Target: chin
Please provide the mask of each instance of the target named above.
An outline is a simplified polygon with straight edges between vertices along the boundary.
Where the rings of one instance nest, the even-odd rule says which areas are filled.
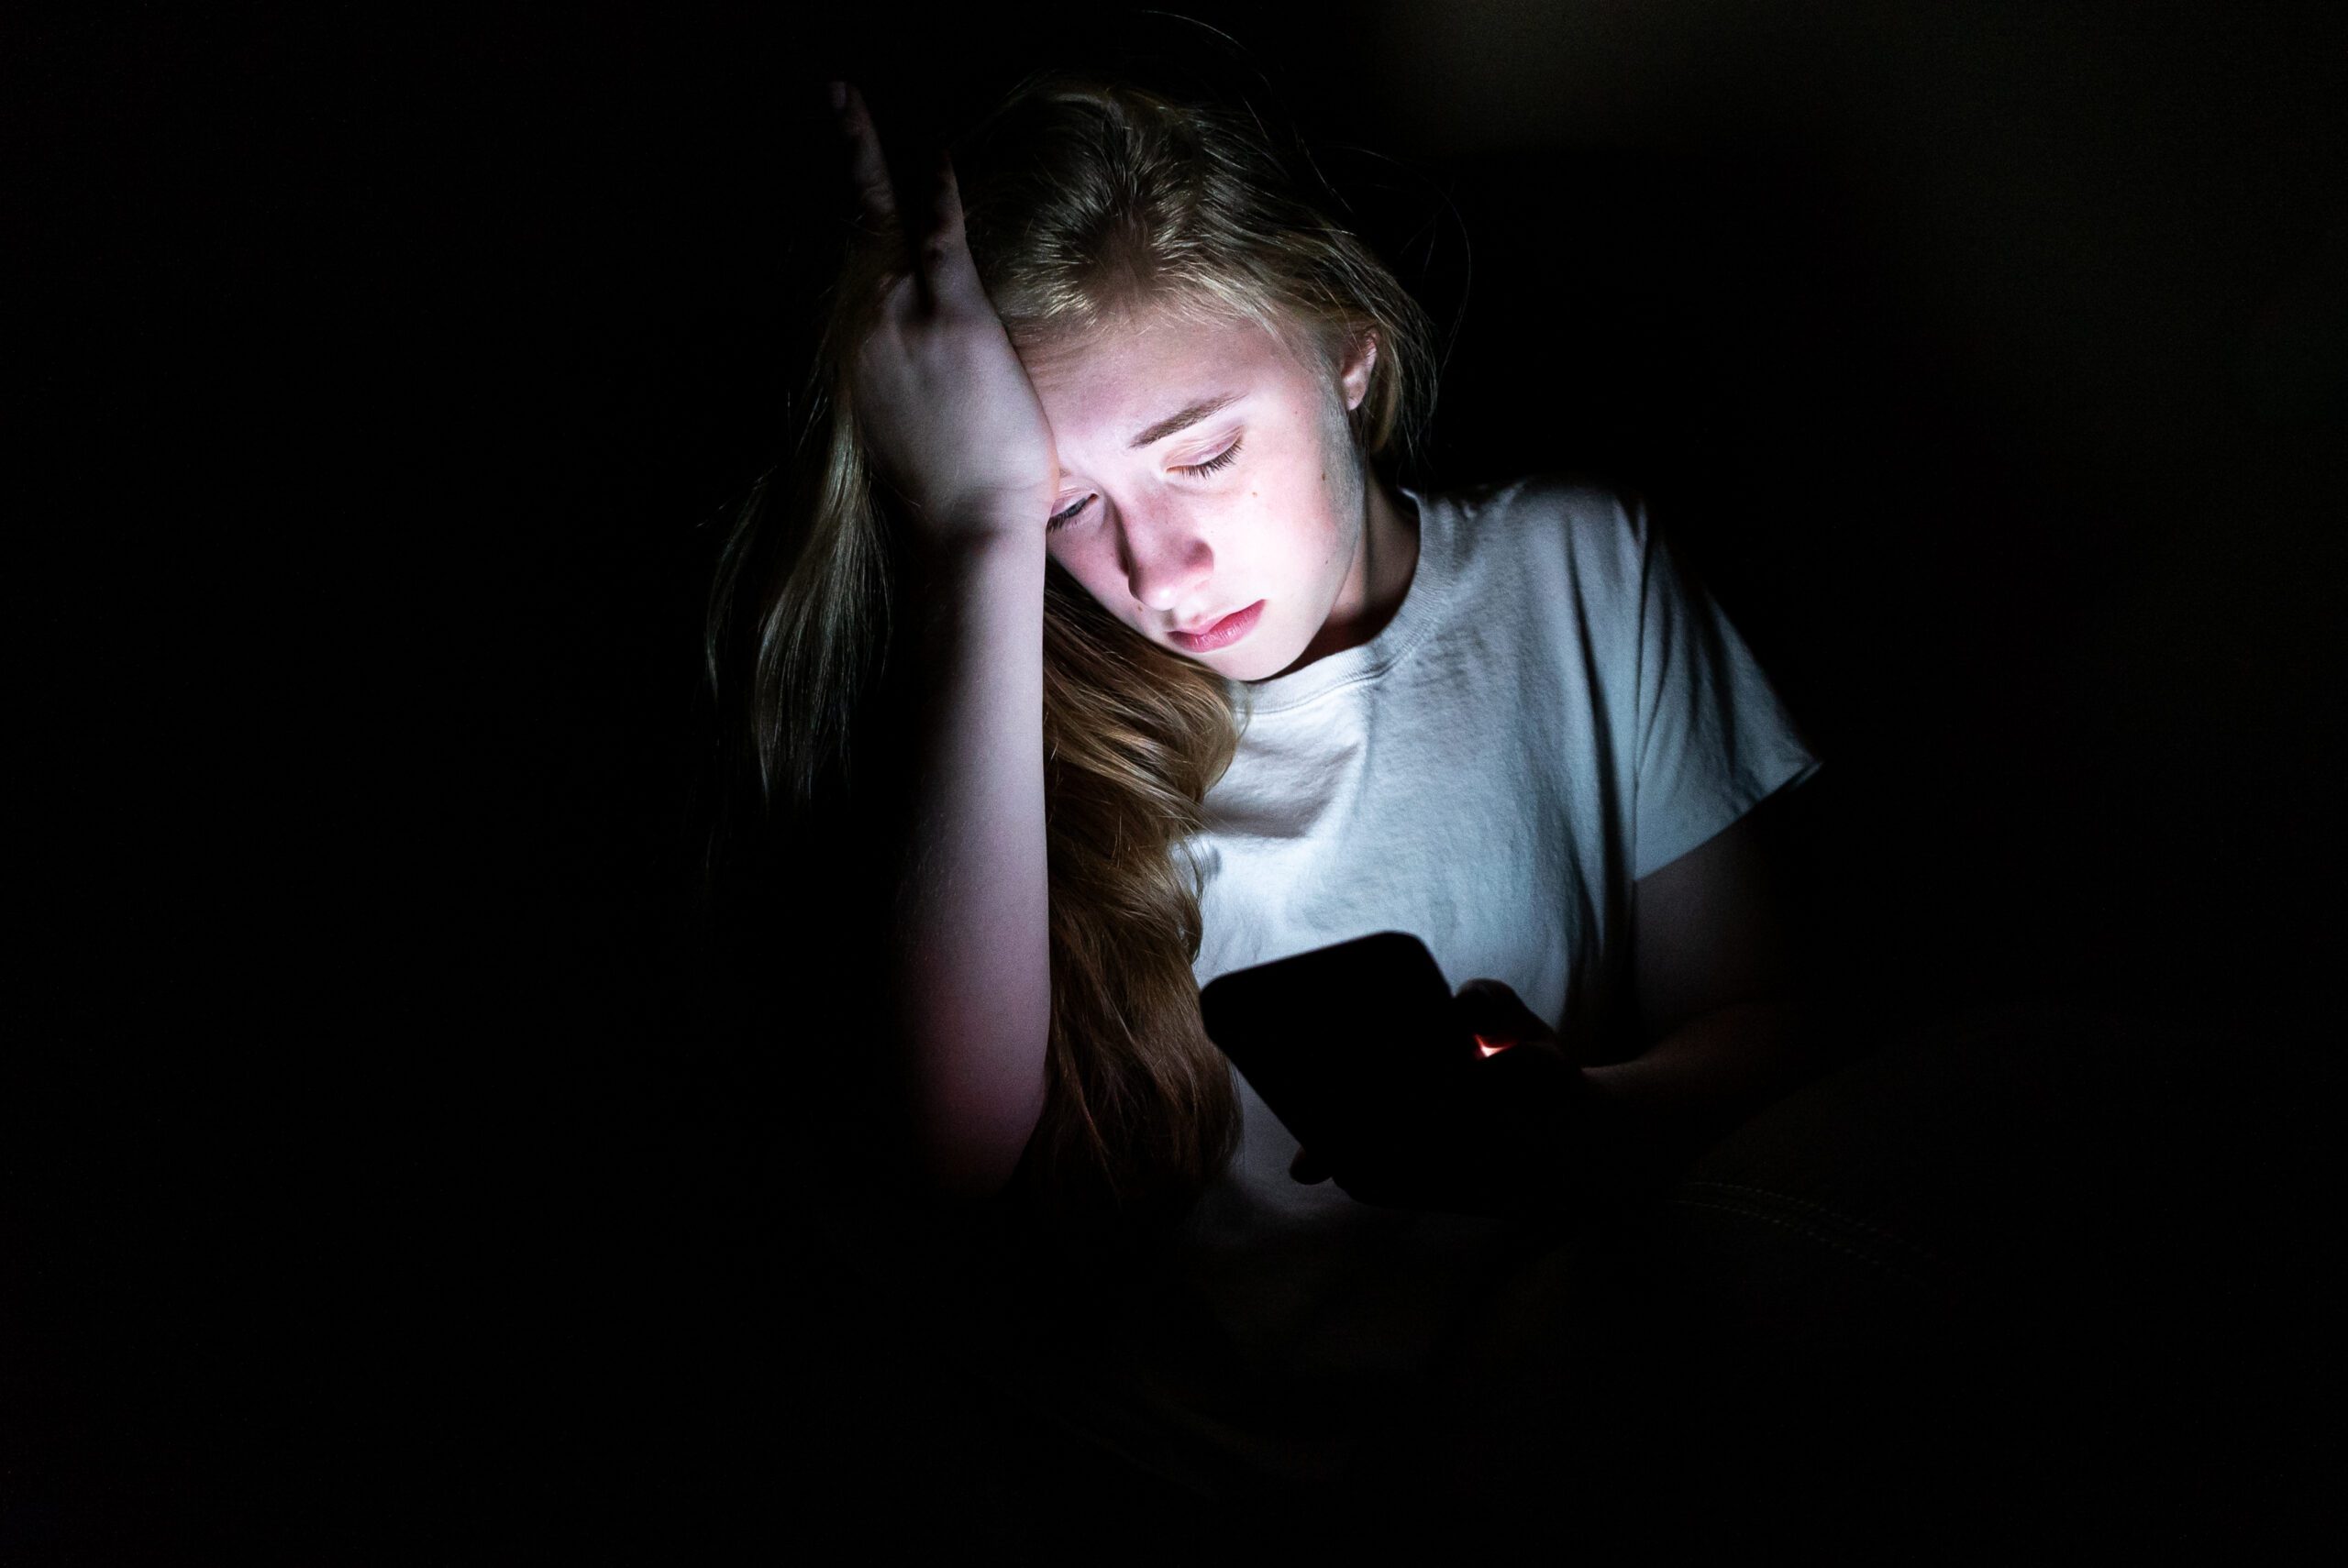
[[[1274,677],[1292,665],[1301,654],[1302,646],[1268,650],[1264,647],[1252,647],[1246,650],[1250,657],[1243,661],[1235,659],[1214,667],[1228,679],[1244,681],[1257,681]]]

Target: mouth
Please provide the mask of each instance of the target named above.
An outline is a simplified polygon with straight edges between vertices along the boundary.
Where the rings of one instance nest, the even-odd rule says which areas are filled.
[[[1265,601],[1260,601],[1224,616],[1196,632],[1172,631],[1168,635],[1178,646],[1191,652],[1210,651],[1233,645],[1249,633],[1258,621]]]

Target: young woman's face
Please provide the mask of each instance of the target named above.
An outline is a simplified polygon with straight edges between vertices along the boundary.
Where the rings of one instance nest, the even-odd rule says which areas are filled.
[[[1057,447],[1060,480],[1047,550],[1102,606],[1157,644],[1238,680],[1264,679],[1295,667],[1324,628],[1354,614],[1367,590],[1361,566],[1368,481],[1345,419],[1364,394],[1376,346],[1370,341],[1339,376],[1320,375],[1297,363],[1270,334],[1247,322],[1212,327],[1145,316],[1026,362]],[[1215,646],[1184,637],[1239,611],[1253,613],[1244,635]]]

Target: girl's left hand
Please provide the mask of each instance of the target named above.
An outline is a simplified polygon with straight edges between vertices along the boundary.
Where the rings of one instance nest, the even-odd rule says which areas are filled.
[[[1291,1164],[1291,1176],[1309,1184],[1330,1179],[1355,1200],[1383,1207],[1429,1209],[1479,1216],[1534,1220],[1560,1219],[1597,1202],[1610,1188],[1609,1174],[1620,1165],[1624,1127],[1617,1109],[1589,1080],[1557,1035],[1501,981],[1478,978],[1460,987],[1453,1003],[1483,1050],[1499,1049],[1473,1064],[1466,1076],[1468,1089],[1456,1102],[1429,1106],[1422,1135],[1408,1147],[1386,1150],[1346,1168],[1326,1167],[1301,1148]]]

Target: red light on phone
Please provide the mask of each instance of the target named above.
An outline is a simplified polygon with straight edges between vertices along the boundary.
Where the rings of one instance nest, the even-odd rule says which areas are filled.
[[[1485,1058],[1497,1055],[1517,1043],[1505,1038],[1489,1039],[1479,1032],[1473,1036],[1481,1056]]]

